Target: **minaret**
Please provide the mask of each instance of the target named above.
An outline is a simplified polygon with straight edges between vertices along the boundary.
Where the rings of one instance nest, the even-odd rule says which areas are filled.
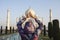
[[[10,28],[10,9],[7,9],[7,25],[9,31]]]
[[[17,16],[16,20],[16,24],[19,20],[19,19]]]
[[[50,8],[49,13],[49,19],[51,23],[52,17],[52,12]]]

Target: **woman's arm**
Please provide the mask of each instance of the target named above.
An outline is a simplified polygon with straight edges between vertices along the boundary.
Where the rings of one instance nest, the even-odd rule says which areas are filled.
[[[17,24],[19,35],[20,33],[21,37],[28,39],[29,39],[25,33],[24,32],[24,28],[23,30],[22,25],[24,21],[19,21]]]
[[[43,25],[41,21],[40,23],[40,20],[36,19],[35,20],[38,24],[39,26],[36,30],[38,37],[41,33]]]
[[[22,21],[20,21],[17,23],[18,31],[21,35],[22,34],[24,33],[22,27]]]

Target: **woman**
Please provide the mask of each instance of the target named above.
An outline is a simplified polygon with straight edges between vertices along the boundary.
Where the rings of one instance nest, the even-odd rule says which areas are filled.
[[[21,39],[24,40],[38,40],[38,38],[41,32],[43,24],[39,21],[41,20],[36,19],[38,18],[30,12],[27,14],[26,13],[26,18],[22,18],[17,24],[18,30],[21,36]],[[33,20],[28,20],[26,23],[25,21],[28,19],[30,18],[33,18],[35,21],[39,26],[38,27],[33,24],[36,24],[31,21]],[[22,24],[25,22],[25,27],[24,25],[23,27]]]

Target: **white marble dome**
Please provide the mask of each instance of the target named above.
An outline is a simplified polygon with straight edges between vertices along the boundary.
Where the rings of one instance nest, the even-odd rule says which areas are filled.
[[[25,13],[26,15],[30,13],[29,12],[33,15],[35,15],[35,13],[33,9],[31,8],[27,9],[27,11]]]

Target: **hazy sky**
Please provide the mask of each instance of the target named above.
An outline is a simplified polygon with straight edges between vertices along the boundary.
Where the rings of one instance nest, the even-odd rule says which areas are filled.
[[[44,21],[44,24],[48,24],[47,23],[49,19],[49,10],[51,7],[52,11],[52,16],[53,14],[52,18],[54,19],[58,18],[56,19],[60,19],[60,14],[59,16],[60,10],[60,0],[0,0],[0,25],[6,25],[6,21],[7,13],[7,9],[9,8],[11,12],[11,24],[13,27],[16,23],[16,19],[17,17],[21,17],[30,6],[36,13],[39,17],[43,17]]]

